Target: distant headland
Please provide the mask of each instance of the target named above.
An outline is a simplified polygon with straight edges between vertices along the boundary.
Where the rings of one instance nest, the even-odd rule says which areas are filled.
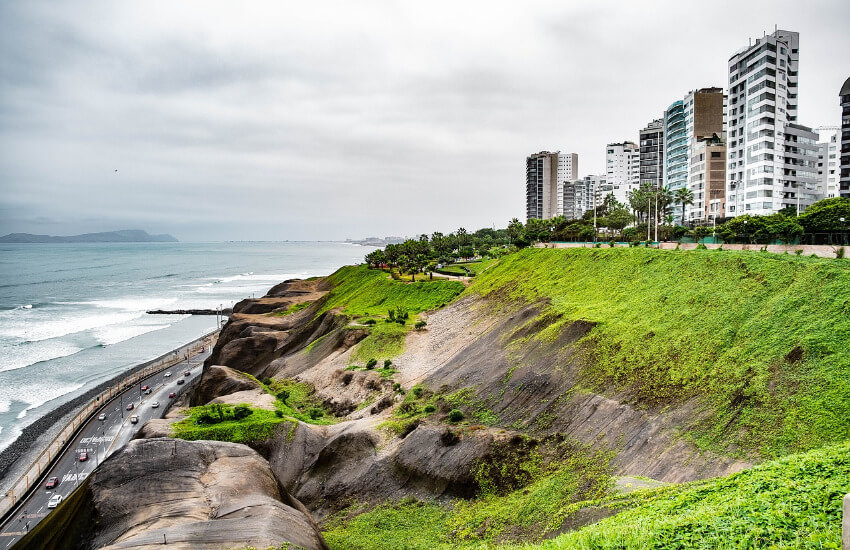
[[[60,236],[40,235],[25,233],[13,233],[0,237],[0,243],[97,243],[120,242],[180,242],[170,234],[151,235],[142,230],[119,230],[114,231],[67,236]]]

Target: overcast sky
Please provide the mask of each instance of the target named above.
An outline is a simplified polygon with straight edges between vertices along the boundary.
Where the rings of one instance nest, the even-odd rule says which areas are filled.
[[[546,149],[578,152],[580,175],[603,171],[605,143],[637,138],[637,131],[692,88],[725,85],[729,55],[777,26],[800,32],[800,123],[815,127],[841,124],[837,93],[850,72],[850,3],[846,1],[494,2],[229,2],[121,1],[52,3],[1,1],[0,6],[0,232],[64,234],[132,228],[171,233],[182,240],[319,239],[410,234],[507,224],[510,217],[524,218],[524,163],[526,154]]]

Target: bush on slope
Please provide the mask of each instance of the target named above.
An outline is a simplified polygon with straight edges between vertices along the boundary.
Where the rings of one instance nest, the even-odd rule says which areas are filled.
[[[714,251],[670,251],[618,248],[614,249],[533,249],[506,256],[499,264],[477,276],[467,291],[505,302],[548,302],[550,311],[562,315],[560,325],[544,330],[538,337],[552,336],[558,328],[578,319],[596,322],[596,327],[578,343],[584,354],[584,384],[596,391],[625,393],[638,406],[665,407],[697,396],[705,407],[702,421],[685,434],[702,447],[770,458],[850,438],[850,324],[850,271],[844,261],[750,252]]]

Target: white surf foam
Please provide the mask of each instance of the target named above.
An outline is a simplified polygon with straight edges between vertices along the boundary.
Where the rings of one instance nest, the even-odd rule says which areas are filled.
[[[167,328],[171,326],[170,324],[158,324],[154,325],[109,326],[93,330],[93,335],[101,345],[107,346],[116,344],[136,337],[151,332]]]
[[[25,342],[15,345],[8,343],[0,343],[0,372],[23,368],[37,363],[71,355],[83,350],[83,347],[73,343],[60,340],[45,340],[37,342]]]

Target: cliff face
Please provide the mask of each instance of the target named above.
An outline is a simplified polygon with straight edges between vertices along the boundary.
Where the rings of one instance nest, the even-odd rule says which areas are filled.
[[[620,475],[644,476],[672,483],[722,475],[742,469],[750,463],[701,450],[677,436],[679,431],[697,421],[696,402],[671,410],[664,407],[637,408],[626,395],[596,393],[581,387],[582,360],[576,345],[595,325],[586,321],[564,323],[560,316],[546,314],[546,303],[521,305],[473,294],[420,317],[427,320],[427,329],[407,335],[405,351],[393,360],[394,373],[390,381],[370,371],[347,370],[367,329],[350,325],[351,319],[339,311],[320,313],[319,304],[282,318],[237,313],[224,329],[210,362],[220,362],[258,376],[295,379],[313,385],[317,396],[339,415],[341,422],[327,427],[300,423],[295,431],[258,445],[280,482],[320,518],[353,501],[376,503],[411,496],[425,499],[472,496],[478,487],[472,469],[499,453],[500,445],[516,434],[539,439],[563,437],[597,450],[614,451],[613,472]],[[394,382],[407,389],[420,386],[430,393],[454,397],[451,403],[443,400],[434,415],[411,422],[399,435],[380,427],[393,418],[405,397],[391,389]],[[482,418],[475,430],[453,430],[446,418],[450,408],[463,408],[473,423]],[[210,369],[194,394],[199,403],[223,391],[216,381],[215,369]],[[554,336],[546,341],[531,337],[554,327]],[[268,331],[275,330],[273,344]]]

